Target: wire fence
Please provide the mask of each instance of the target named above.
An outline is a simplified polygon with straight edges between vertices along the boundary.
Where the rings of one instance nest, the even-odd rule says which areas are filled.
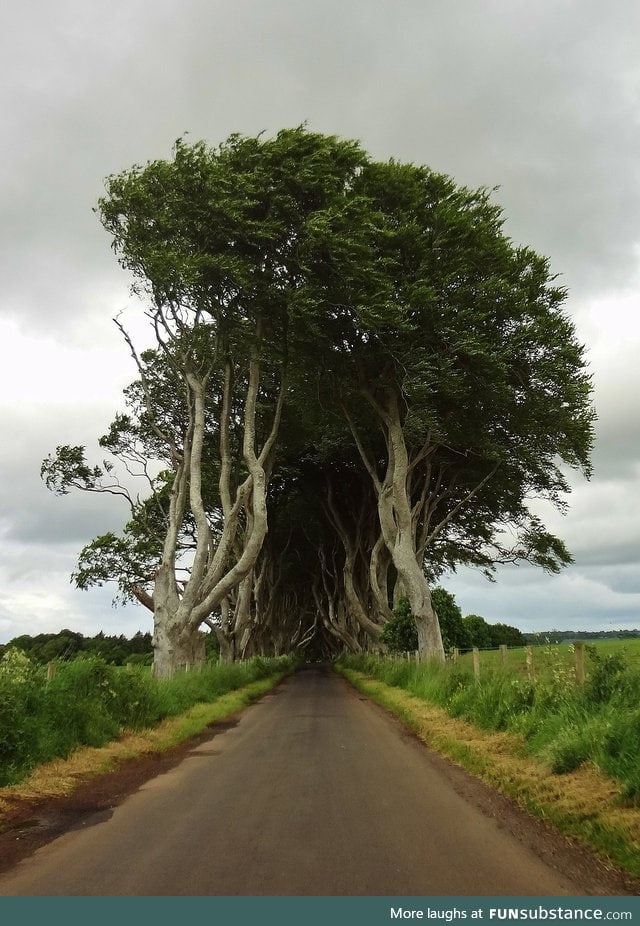
[[[583,684],[589,670],[591,653],[595,654],[596,659],[606,659],[617,655],[630,667],[640,671],[640,640],[599,642],[579,641],[568,644],[533,644],[522,647],[509,647],[505,645],[488,648],[473,647],[468,649],[453,648],[446,654],[447,664],[470,669],[478,680],[485,671],[507,670],[519,674],[524,674],[533,679],[563,670],[572,670],[579,685]],[[396,658],[401,658],[417,662],[421,661],[419,651],[396,654]]]

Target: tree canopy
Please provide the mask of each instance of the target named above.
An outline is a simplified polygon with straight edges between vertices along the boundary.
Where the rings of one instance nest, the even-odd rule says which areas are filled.
[[[280,131],[274,138],[233,136],[217,148],[177,141],[172,159],[135,167],[109,179],[98,210],[120,262],[134,277],[133,291],[143,300],[157,347],[140,355],[118,321],[139,375],[125,393],[125,406],[100,442],[111,460],[90,465],[84,448],[61,445],[43,464],[42,475],[53,490],[109,491],[126,497],[130,516],[120,535],[105,534],[84,547],[75,577],[80,587],[110,581],[154,611],[155,670],[164,673],[202,657],[201,625],[214,628],[225,656],[298,649],[321,654],[376,647],[399,599],[406,599],[423,653],[440,657],[462,627],[440,628],[430,589],[440,576],[464,563],[492,572],[498,563],[527,561],[553,572],[570,562],[570,553],[529,508],[531,498],[546,498],[562,510],[568,490],[566,466],[588,474],[594,415],[584,352],[562,307],[566,294],[550,273],[548,259],[510,241],[489,190],[469,190],[427,167],[372,160],[358,143],[300,129]],[[113,474],[118,463],[140,471],[148,487],[143,497],[132,497]]]

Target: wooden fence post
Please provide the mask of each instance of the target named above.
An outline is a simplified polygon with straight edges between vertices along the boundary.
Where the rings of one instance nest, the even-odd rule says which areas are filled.
[[[473,647],[473,662],[474,676],[477,681],[479,681],[480,675],[480,653],[478,647]]]
[[[458,660],[459,656],[459,649],[458,647],[454,647],[452,651],[452,660],[455,664]]]
[[[502,665],[505,665],[507,661],[507,654],[508,646],[502,643],[499,647],[501,657],[501,661]]]
[[[52,661],[47,664],[47,675],[46,677],[48,683],[55,677],[57,669],[57,664]]]
[[[526,654],[526,664],[528,677],[533,680],[534,674],[533,651],[532,645],[528,645],[525,650]]]
[[[576,683],[583,686],[585,682],[585,647],[583,642],[577,642],[574,644],[575,658]]]

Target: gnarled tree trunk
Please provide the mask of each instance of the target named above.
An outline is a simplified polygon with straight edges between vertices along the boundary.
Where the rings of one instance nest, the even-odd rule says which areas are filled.
[[[230,594],[251,574],[267,531],[266,492],[270,457],[277,436],[284,397],[284,384],[280,389],[270,433],[260,453],[256,453],[256,405],[260,384],[258,350],[256,346],[251,357],[244,412],[243,460],[249,474],[232,499],[230,488],[231,459],[228,422],[231,411],[231,366],[226,363],[220,431],[220,494],[223,519],[222,529],[215,543],[203,500],[202,489],[202,459],[205,424],[205,393],[208,375],[197,375],[188,367],[184,373],[188,392],[189,424],[172,488],[169,516],[161,566],[157,574],[154,591],[154,673],[166,675],[197,651],[198,627],[227,600]],[[188,504],[195,523],[196,548],[189,576],[179,594],[176,578],[178,538]],[[229,566],[229,558],[238,532],[240,511],[244,508],[246,514],[243,544],[239,558]]]
[[[384,430],[387,447],[387,463],[384,481],[380,480],[375,468],[368,458],[352,422],[351,427],[362,459],[371,477],[376,494],[381,532],[414,617],[418,634],[418,649],[422,658],[434,658],[444,662],[445,655],[437,615],[431,604],[431,597],[427,579],[418,556],[414,518],[410,495],[410,483],[411,473],[408,454],[403,432],[398,399],[395,391],[389,390],[383,405],[366,392],[364,393],[379,417]]]

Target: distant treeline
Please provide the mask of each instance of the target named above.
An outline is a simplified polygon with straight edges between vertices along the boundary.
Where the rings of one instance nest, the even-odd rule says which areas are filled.
[[[102,657],[107,663],[115,665],[134,664],[151,664],[153,655],[151,634],[138,631],[131,639],[124,636],[105,635],[102,631],[92,637],[87,637],[80,633],[68,629],[64,629],[57,633],[44,633],[32,636],[26,634],[14,638],[6,644],[0,644],[0,658],[8,648],[15,648],[22,651],[37,663],[48,663],[54,660],[71,660],[83,654]]]
[[[106,662],[113,665],[138,664],[151,664],[153,659],[152,638],[151,633],[138,632],[131,638],[121,635],[106,635],[102,631],[91,638],[66,628],[57,633],[44,633],[33,636],[27,634],[15,637],[6,644],[0,644],[0,659],[9,647],[19,649],[35,662],[45,664],[55,660],[72,660],[83,654],[101,657]],[[482,648],[496,647],[503,643],[513,647],[527,644],[566,643],[582,640],[629,639],[640,638],[640,629],[609,631],[550,631],[538,633],[522,633],[517,629],[505,624],[490,625],[477,615],[469,615],[460,622],[464,638],[449,641],[450,645],[466,648],[472,645]],[[211,655],[217,655],[217,641],[214,634],[206,634],[207,651]],[[412,642],[406,643],[403,638],[399,649],[411,648]],[[449,629],[443,608],[443,631]],[[416,632],[411,621],[411,631]]]
[[[153,661],[152,634],[139,631],[131,638],[121,635],[107,635],[101,631],[93,637],[88,637],[79,632],[64,629],[56,633],[44,633],[33,636],[27,634],[15,637],[6,644],[0,644],[0,659],[9,648],[20,649],[35,663],[46,664],[55,660],[72,660],[82,655],[98,656],[110,665],[138,664],[151,665]],[[205,633],[205,648],[209,657],[217,657],[219,648],[216,636],[212,633]]]
[[[525,633],[524,636],[528,644],[560,643],[587,640],[612,640],[635,639],[640,638],[640,629],[626,630],[596,631],[591,630],[577,631],[572,630],[568,631],[561,631],[555,630],[536,633]]]

